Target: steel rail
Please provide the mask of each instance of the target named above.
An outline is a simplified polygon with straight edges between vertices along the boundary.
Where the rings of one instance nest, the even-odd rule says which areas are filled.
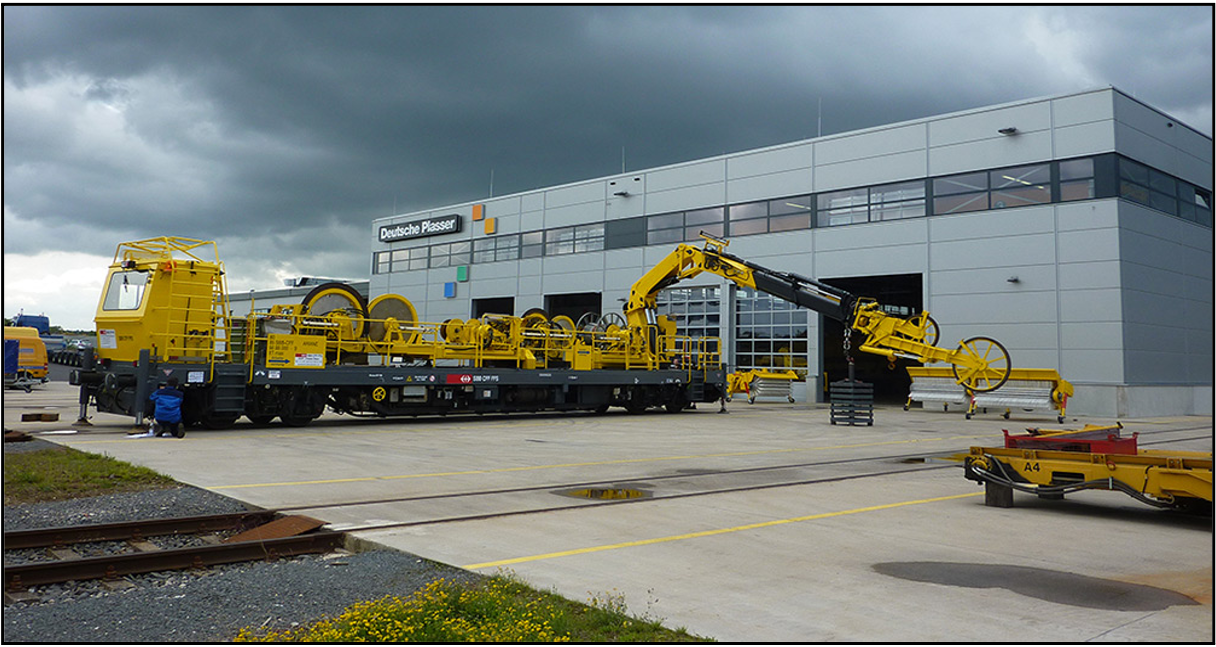
[[[300,536],[269,540],[257,540],[219,545],[67,560],[3,567],[4,587],[5,591],[21,591],[29,587],[75,580],[112,579],[127,575],[167,570],[178,570],[265,559],[269,561],[277,558],[312,553],[322,553],[345,546],[346,532],[324,531]]]
[[[104,541],[140,540],[153,536],[195,534],[228,530],[245,530],[271,521],[278,513],[274,511],[251,511],[240,513],[207,515],[72,526],[67,526],[4,532],[3,537],[4,549],[34,548]]]

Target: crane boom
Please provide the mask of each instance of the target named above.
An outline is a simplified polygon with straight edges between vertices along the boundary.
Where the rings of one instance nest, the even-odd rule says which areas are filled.
[[[985,392],[997,389],[1007,381],[1011,367],[1007,350],[996,341],[985,337],[976,337],[962,341],[954,351],[936,347],[937,326],[926,311],[906,319],[886,314],[877,302],[798,274],[773,270],[748,261],[724,251],[729,242],[703,233],[704,247],[682,244],[634,283],[623,311],[630,329],[643,329],[656,321],[657,295],[661,290],[705,272],[718,275],[741,287],[758,290],[837,320],[867,337],[859,347],[862,351],[887,357],[890,362],[903,358],[925,363],[946,362],[952,364],[957,382],[973,392]]]

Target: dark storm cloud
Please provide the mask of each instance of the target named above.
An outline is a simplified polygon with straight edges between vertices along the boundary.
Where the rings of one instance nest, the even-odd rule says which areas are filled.
[[[19,254],[55,247],[109,254],[117,241],[163,234],[225,240],[224,249],[268,266],[267,256],[287,252],[297,261],[322,253],[333,274],[366,277],[371,218],[487,196],[493,171],[495,195],[616,173],[624,162],[634,170],[811,137],[825,134],[1112,83],[1210,133],[1212,21],[1210,7],[505,7],[491,6],[277,7],[8,7],[4,8],[5,140],[5,252]]]

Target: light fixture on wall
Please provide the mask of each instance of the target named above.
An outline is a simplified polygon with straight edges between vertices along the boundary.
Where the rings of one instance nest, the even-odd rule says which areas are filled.
[[[1007,280],[1007,282],[1015,284],[1020,283],[1020,279],[1018,276],[1014,275],[1015,276],[1010,276]]]
[[[1010,136],[1014,135],[1018,133],[1018,129],[1015,127],[1006,127],[1004,128],[998,129],[998,133],[1003,135]]]
[[[613,194],[615,196],[623,197],[627,197],[630,195],[628,191],[621,190],[623,191],[618,191]]]

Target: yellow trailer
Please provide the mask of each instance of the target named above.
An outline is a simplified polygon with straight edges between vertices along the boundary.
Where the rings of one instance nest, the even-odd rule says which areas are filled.
[[[1028,435],[1012,436],[1005,432],[1005,447],[972,447],[964,460],[966,478],[985,484],[986,506],[1013,507],[1013,490],[1029,493],[1045,499],[1062,499],[1066,494],[1087,489],[1121,491],[1144,503],[1157,507],[1187,510],[1210,510],[1213,499],[1213,453],[1175,450],[1145,450],[1137,448],[1137,434],[1127,438],[1120,435],[1121,426],[1088,426],[1077,431],[1031,429]]]

